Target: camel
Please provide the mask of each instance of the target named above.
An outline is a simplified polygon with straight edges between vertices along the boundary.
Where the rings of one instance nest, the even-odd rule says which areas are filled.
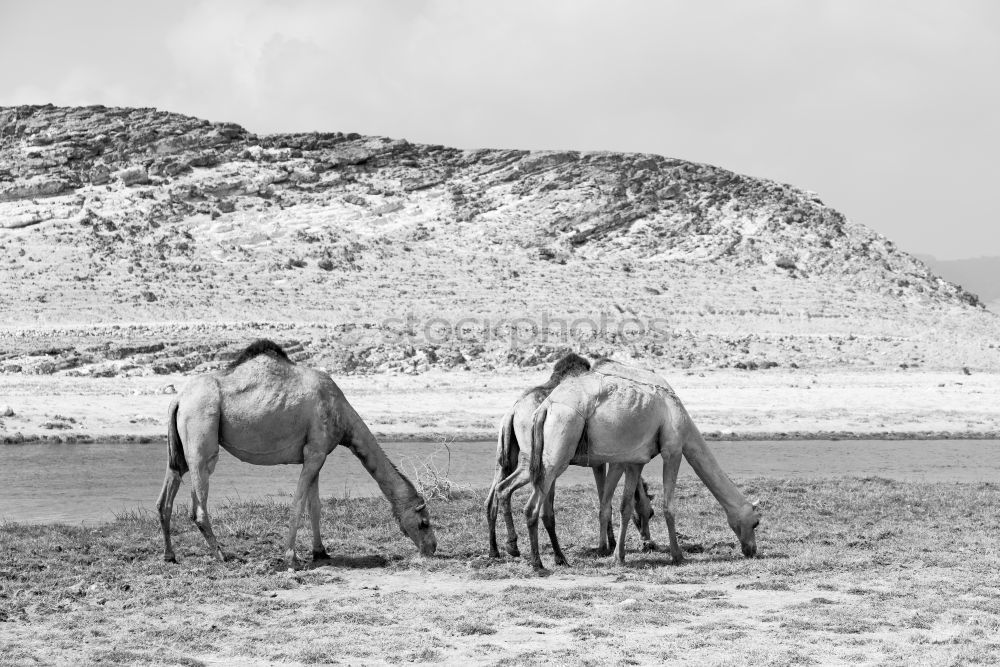
[[[220,446],[242,461],[258,465],[303,464],[293,499],[284,559],[290,568],[297,564],[294,547],[303,505],[308,502],[312,533],[313,560],[329,559],[319,532],[320,508],[318,474],[331,450],[344,444],[361,462],[389,500],[398,525],[426,557],[435,553],[436,541],[425,502],[410,481],[398,471],[332,378],[326,373],[294,364],[276,343],[259,339],[246,348],[226,369],[194,378],[173,400],[168,411],[168,464],[164,483],[157,504],[165,544],[164,561],[176,562],[169,531],[173,502],[184,473],[190,470],[192,479],[192,502],[190,515],[205,538],[213,555],[224,562],[227,558],[214,535],[207,509],[210,476],[216,467]]]
[[[531,563],[537,570],[544,570],[539,553],[537,524],[542,505],[556,479],[578,454],[578,443],[585,432],[590,462],[619,464],[610,470],[605,489],[613,489],[622,473],[627,475],[621,505],[622,523],[618,542],[617,560],[624,563],[624,545],[629,522],[623,520],[632,513],[633,495],[642,466],[658,454],[663,458],[663,512],[669,535],[671,557],[676,564],[684,558],[676,536],[673,494],[681,458],[685,458],[725,511],[728,523],[737,536],[746,557],[753,557],[757,552],[755,532],[761,518],[756,506],[748,501],[720,467],[679,399],[666,382],[656,374],[607,360],[598,360],[590,373],[567,379],[554,389],[535,411],[532,431],[530,473],[533,491],[525,509],[531,545]],[[611,493],[605,492],[602,496],[601,520],[603,527],[610,520]]]
[[[496,472],[487,497],[487,509],[490,554],[492,558],[500,558],[496,535],[497,514],[502,507],[507,531],[506,552],[512,556],[520,556],[511,508],[511,497],[514,491],[529,483],[528,456],[521,457],[520,443],[530,443],[533,411],[562,380],[588,372],[591,365],[586,359],[570,352],[555,363],[551,377],[548,381],[525,392],[503,418],[498,438]],[[632,518],[642,535],[645,549],[656,548],[649,534],[649,525],[653,512],[650,496],[645,482],[641,480],[635,491],[635,512]],[[543,510],[543,520],[559,564],[568,564],[559,547],[554,527],[552,511],[555,493],[553,484]],[[606,476],[606,464],[592,465],[583,457],[570,463],[592,468],[599,498],[604,494]],[[604,527],[598,551],[601,555],[608,555],[615,546],[613,527],[608,522]]]

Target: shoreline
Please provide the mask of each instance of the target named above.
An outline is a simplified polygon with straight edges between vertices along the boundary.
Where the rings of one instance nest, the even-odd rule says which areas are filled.
[[[889,431],[867,432],[829,431],[808,432],[794,431],[789,432],[703,433],[705,440],[711,442],[825,441],[899,441],[904,440],[925,441],[954,440],[1000,440],[1000,431]],[[51,444],[136,444],[165,445],[167,440],[166,435],[104,434],[99,435],[85,434],[32,434],[27,436],[17,433],[0,438],[0,446],[12,446],[44,443]],[[496,441],[496,436],[479,432],[439,434],[431,437],[426,433],[395,433],[389,434],[374,432],[375,438],[381,442],[410,442],[419,443],[454,442],[467,443]]]
[[[688,371],[661,369],[708,441],[813,440],[910,440],[1000,439],[1000,373],[977,372],[971,375],[940,371],[901,372],[848,369],[752,372],[728,370]],[[165,442],[167,406],[191,377],[180,373],[172,375],[94,378],[0,374],[0,444],[114,442],[147,444]],[[338,376],[337,383],[377,438],[383,441],[495,441],[499,421],[524,390],[548,380],[549,368],[513,372],[433,371],[417,375]]]

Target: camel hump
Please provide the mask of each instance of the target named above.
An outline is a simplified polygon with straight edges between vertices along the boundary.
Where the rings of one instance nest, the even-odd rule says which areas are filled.
[[[565,355],[556,362],[549,380],[544,383],[526,391],[521,398],[533,395],[541,400],[548,396],[554,388],[566,379],[578,376],[588,372],[591,368],[589,361],[580,355],[570,352]]]
[[[674,394],[673,388],[658,374],[648,370],[619,363],[603,357],[593,364],[592,371],[597,374],[624,379],[662,389],[670,394]]]
[[[286,352],[276,343],[267,339],[258,339],[250,344],[235,357],[233,361],[229,364],[228,368],[233,369],[250,360],[258,356],[264,355],[269,356],[277,360],[293,363],[289,358]]]
[[[565,355],[556,362],[553,368],[553,372],[550,380],[554,380],[557,383],[563,379],[584,373],[590,370],[591,365],[587,359],[575,353],[571,352]]]

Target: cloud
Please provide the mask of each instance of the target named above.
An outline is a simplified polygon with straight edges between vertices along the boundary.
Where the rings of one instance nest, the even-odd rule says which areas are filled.
[[[984,0],[945,3],[926,1],[795,0],[678,2],[577,0],[480,2],[446,0],[282,1],[139,3],[109,0],[99,4],[41,1],[0,8],[0,55],[20,66],[0,72],[0,103],[121,104],[159,107],[216,120],[236,121],[256,132],[327,130],[356,131],[466,147],[574,148],[652,152],[713,163],[815,189],[852,216],[898,238],[905,246],[950,256],[964,247],[1000,246],[1000,233],[980,224],[952,222],[965,232],[944,237],[933,229],[939,220],[982,217],[993,206],[988,197],[998,176],[988,147],[1000,144],[1000,90],[992,82],[1000,66],[1000,7]]]

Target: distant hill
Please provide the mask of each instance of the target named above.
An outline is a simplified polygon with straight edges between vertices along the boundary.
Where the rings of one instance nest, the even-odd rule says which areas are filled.
[[[714,166],[649,154],[467,150],[341,133],[257,136],[240,127],[150,109],[29,107],[0,108],[0,310],[0,371],[120,374],[210,368],[221,363],[249,338],[269,334],[290,345],[296,356],[341,372],[416,372],[435,367],[499,368],[543,364],[567,349],[630,358],[662,368],[878,366],[1000,367],[996,317],[982,309],[976,296],[936,275],[889,240],[824,204],[817,194]]]
[[[925,262],[931,270],[953,283],[961,286],[971,293],[976,294],[993,312],[1000,312],[1000,257],[981,257],[953,260],[940,260],[928,255],[914,255],[919,259]]]

